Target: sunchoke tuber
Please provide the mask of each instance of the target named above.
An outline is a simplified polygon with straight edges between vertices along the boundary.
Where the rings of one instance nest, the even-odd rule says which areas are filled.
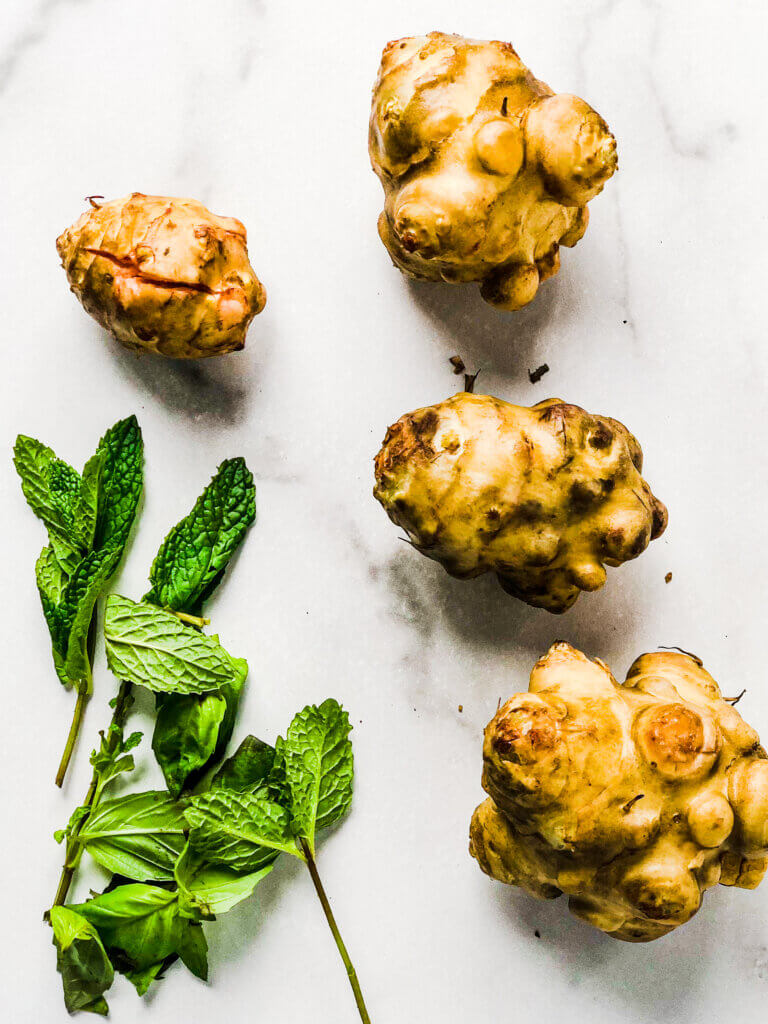
[[[369,137],[371,163],[385,191],[385,207],[379,219],[379,233],[396,266],[414,278],[452,283],[479,282],[483,299],[502,310],[518,310],[535,298],[540,282],[558,272],[560,245],[573,247],[587,230],[588,204],[617,168],[616,143],[603,119],[584,101],[572,95],[556,94],[531,74],[510,44],[432,32],[427,36],[399,39],[385,47],[373,95]]]
[[[265,307],[266,295],[248,260],[245,227],[236,219],[215,216],[196,200],[134,194],[114,201],[96,204],[57,239],[57,248],[71,288],[87,311],[124,346],[178,358],[198,358],[223,354],[243,348],[249,323]]]
[[[470,851],[486,874],[547,900],[567,893],[571,913],[616,938],[639,942],[659,938],[690,919],[700,908],[703,892],[719,883],[755,889],[768,868],[768,759],[757,734],[721,695],[718,686],[696,657],[676,652],[647,653],[636,660],[621,686],[603,662],[590,659],[566,643],[558,643],[533,667],[528,692],[516,694],[500,708],[485,730],[483,784],[490,797],[475,810],[470,833]]]
[[[376,479],[375,496],[420,552],[440,562],[451,575],[465,579],[493,570],[507,593],[557,614],[570,608],[581,591],[597,590],[606,580],[604,565],[616,566],[639,555],[665,528],[668,514],[642,477],[642,450],[625,426],[613,419],[590,415],[579,407],[551,398],[530,408],[463,392],[442,403],[410,413],[391,426],[375,462]]]

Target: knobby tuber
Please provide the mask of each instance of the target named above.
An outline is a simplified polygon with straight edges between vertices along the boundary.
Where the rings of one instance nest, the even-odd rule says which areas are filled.
[[[518,310],[534,298],[541,282],[558,272],[560,245],[573,247],[584,234],[588,221],[587,202],[598,194],[617,167],[616,143],[605,122],[586,102],[573,95],[557,94],[533,76],[509,43],[481,41],[436,32],[390,42],[384,50],[373,97],[368,143],[372,165],[385,190],[385,207],[379,219],[379,233],[396,266],[414,278],[452,283],[479,282],[483,299],[502,310]]]
[[[768,866],[768,759],[757,734],[722,697],[718,686],[697,658],[677,652],[656,652],[638,657],[621,686],[601,660],[593,661],[566,643],[558,643],[533,667],[528,692],[516,694],[500,708],[485,730],[483,785],[490,797],[475,810],[470,833],[470,851],[486,874],[547,900],[567,893],[571,913],[616,938],[635,942],[657,939],[690,919],[701,906],[703,892],[719,883],[749,889],[757,887]]]
[[[605,565],[616,566],[639,555],[665,528],[668,514],[642,477],[642,450],[633,435],[617,420],[593,415],[557,399],[543,401],[530,408],[513,405],[493,397],[461,393],[444,402],[405,415],[390,428],[375,461],[376,483],[374,493],[393,521],[404,529],[417,550],[441,563],[450,574],[463,580],[493,570],[507,593],[557,614],[570,608],[582,591],[595,591],[606,582]]]
[[[101,204],[95,204],[57,239],[57,247],[72,290],[88,313],[125,346],[178,358],[198,358],[223,354],[244,348],[246,331],[253,317],[265,307],[266,295],[248,260],[245,227],[236,219],[216,216],[195,200],[137,194]]]

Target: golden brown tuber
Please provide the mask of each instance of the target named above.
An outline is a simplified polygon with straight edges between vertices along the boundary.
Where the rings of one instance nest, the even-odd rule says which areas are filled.
[[[201,358],[243,349],[249,323],[265,306],[266,294],[248,261],[245,227],[236,219],[215,216],[196,200],[137,194],[93,206],[57,239],[57,247],[72,290],[87,311],[124,346],[178,358]]]
[[[474,811],[470,833],[470,851],[486,874],[547,900],[567,893],[571,913],[618,939],[647,942],[671,931],[697,913],[705,890],[719,884],[756,888],[768,867],[768,759],[757,734],[725,699],[699,660],[688,654],[668,652],[647,653],[636,660],[621,686],[602,661],[592,661],[568,644],[559,642],[533,667],[528,692],[516,694],[500,708],[485,730],[483,784],[490,797]]]
[[[552,398],[529,408],[466,392],[404,416],[390,428],[375,461],[376,483],[374,493],[394,522],[403,528],[418,551],[441,563],[451,575],[465,579],[493,570],[508,593],[532,605],[557,613],[566,611],[583,591],[597,590],[606,580],[604,565],[616,566],[639,555],[665,528],[668,514],[642,477],[642,450],[625,426],[613,419],[591,415],[578,407]]]
[[[396,266],[412,277],[430,281],[479,282],[484,300],[503,310],[517,310],[535,298],[540,282],[558,272],[560,245],[574,246],[587,229],[587,202],[598,194],[617,166],[615,141],[603,119],[586,103],[573,95],[557,94],[531,74],[510,44],[495,41],[479,41],[437,32],[390,42],[385,49],[374,90],[368,143],[372,165],[385,190],[385,207],[379,219],[379,233]]]

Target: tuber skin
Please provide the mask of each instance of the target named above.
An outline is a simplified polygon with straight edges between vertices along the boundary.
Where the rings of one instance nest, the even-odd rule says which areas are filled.
[[[57,239],[57,248],[71,288],[89,314],[126,347],[171,357],[195,359],[227,353],[244,348],[246,331],[253,317],[265,307],[266,293],[248,261],[245,227],[236,219],[215,216],[196,200],[137,194],[93,206]]]
[[[566,643],[556,643],[532,670],[528,692],[516,694],[500,708],[485,730],[483,785],[490,797],[475,810],[470,829],[470,852],[486,874],[547,900],[567,893],[571,913],[615,938],[638,943],[659,938],[689,920],[700,908],[704,891],[719,884],[756,888],[768,868],[768,759],[757,734],[721,695],[718,686],[696,657],[674,652],[647,653],[636,660],[621,686],[603,662],[590,659]]]
[[[510,44],[432,32],[427,36],[404,38],[386,45],[374,89],[369,132],[369,151],[372,165],[384,188],[385,206],[378,223],[380,235],[396,266],[409,276],[427,281],[478,282],[484,300],[501,310],[518,310],[534,299],[540,283],[558,272],[560,246],[575,246],[588,225],[587,203],[597,195],[617,168],[616,142],[602,118],[584,101],[572,95],[556,94],[531,74]]]
[[[494,397],[463,392],[441,403],[405,415],[389,429],[375,461],[375,495],[393,521],[404,529],[418,551],[441,563],[449,574],[464,580],[492,570],[507,593],[532,605],[560,614],[573,605],[581,591],[598,590],[606,581],[605,565],[616,566],[639,555],[666,528],[667,512],[642,477],[642,449],[627,428],[614,419],[591,415],[577,406],[551,398],[529,408],[510,404]]]

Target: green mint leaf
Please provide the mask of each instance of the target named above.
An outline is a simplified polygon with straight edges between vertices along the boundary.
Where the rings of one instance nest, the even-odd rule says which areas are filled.
[[[79,834],[79,839],[93,858],[108,871],[140,882],[155,881],[172,881],[175,864],[185,845],[184,830],[186,826],[182,809],[167,793],[151,791],[131,794],[100,803]]]
[[[211,790],[222,788],[241,792],[254,790],[266,784],[275,761],[275,749],[252,735],[245,738],[232,756],[226,760],[211,781]]]
[[[65,1006],[70,1014],[83,1011],[106,1015],[109,1009],[102,995],[112,986],[114,971],[97,931],[84,917],[67,907],[55,906],[50,910],[50,920],[53,932],[53,941],[57,951],[57,969],[62,976]]]
[[[156,719],[152,742],[152,749],[161,768],[168,788],[174,798],[179,795],[187,782],[192,783],[196,775],[202,771],[215,752],[221,725],[225,717],[227,705],[223,696],[213,695],[206,696],[169,694],[161,700]]]
[[[148,603],[136,603],[118,595],[110,595],[107,601],[104,630],[108,665],[117,677],[147,687],[155,692],[202,693],[217,691],[223,686],[232,683],[234,676],[231,659],[216,640],[186,626],[173,614]]]
[[[58,459],[52,450],[40,442],[24,435],[19,435],[14,446],[14,464],[20,478],[23,493],[31,509],[48,529],[50,540],[57,545],[57,556],[61,564],[71,568],[84,553],[74,526],[74,518],[71,504],[67,497],[67,491],[76,479],[76,489],[79,490],[79,476],[76,471]]]
[[[241,457],[223,462],[213,479],[200,496],[190,514],[172,529],[163,542],[154,561],[150,574],[151,589],[144,600],[179,611],[195,612],[210,595],[220,580],[230,558],[243,539],[248,527],[255,518],[255,489],[252,475]]]
[[[225,866],[208,864],[198,858],[187,844],[175,866],[175,878],[179,891],[179,906],[181,914],[195,919],[214,920],[217,915],[227,912],[240,902],[250,896],[258,883],[272,871],[273,862],[253,872],[241,873]]]
[[[178,917],[177,893],[164,888],[147,884],[132,883],[121,885],[86,902],[69,908],[81,915],[94,926],[115,965],[126,971],[142,971],[177,952],[181,936],[181,925],[187,923]]]
[[[99,495],[106,457],[106,452],[99,450],[87,461],[84,467],[73,509],[74,522],[81,544],[85,550],[91,550],[94,544],[99,502]]]
[[[68,579],[56,557],[51,546],[43,548],[35,566],[36,581],[43,605],[45,615],[50,627],[49,615],[54,615],[53,610],[59,605],[62,600]],[[46,604],[49,610],[46,612]]]
[[[314,854],[316,830],[327,827],[345,815],[351,805],[353,786],[353,755],[349,734],[351,730],[348,715],[335,700],[329,699],[319,706],[308,706],[296,715],[288,728],[282,750],[286,780],[291,794],[292,827],[297,835],[305,840]]]
[[[118,562],[126,542],[135,516],[143,485],[143,439],[135,415],[118,422],[105,433],[100,442],[97,450],[103,457],[97,515],[94,534],[94,548],[113,547],[118,550]]]
[[[193,851],[210,864],[221,864],[242,872],[258,870],[272,861],[277,853],[284,852],[301,857],[290,830],[290,816],[287,810],[260,794],[238,793],[223,789],[219,789],[194,798],[184,812],[190,827],[189,838]]]
[[[65,677],[79,691],[90,693],[92,689],[91,668],[87,650],[87,638],[96,602],[107,581],[113,573],[119,559],[120,551],[114,548],[102,548],[87,555],[78,566],[67,584],[59,609],[62,634],[67,637],[63,664]]]

